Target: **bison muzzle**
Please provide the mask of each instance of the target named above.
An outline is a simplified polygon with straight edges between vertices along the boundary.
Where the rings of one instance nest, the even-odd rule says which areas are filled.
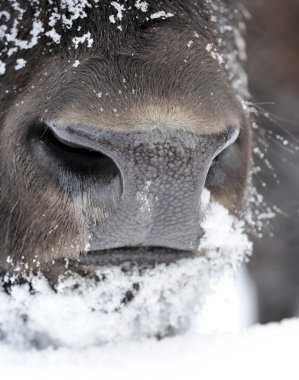
[[[80,4],[63,1],[44,2],[18,1],[19,7],[14,7],[10,1],[1,1],[0,16],[4,23],[0,37],[1,62],[0,129],[1,212],[0,217],[1,265],[7,269],[9,263],[22,263],[31,266],[37,261],[42,268],[50,267],[54,261],[66,258],[88,264],[120,263],[129,260],[140,262],[167,262],[196,255],[202,232],[201,194],[204,187],[233,214],[241,215],[250,165],[250,126],[240,100],[244,93],[242,82],[240,31],[242,16],[236,5],[229,1],[166,1],[162,4],[155,1],[90,1]]]

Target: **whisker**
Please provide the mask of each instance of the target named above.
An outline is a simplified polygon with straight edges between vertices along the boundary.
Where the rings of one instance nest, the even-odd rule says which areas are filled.
[[[279,121],[275,120],[275,117],[278,118],[277,116],[259,106],[257,106],[258,110],[260,111],[260,115],[264,117],[273,123],[273,125],[274,125],[282,129],[291,139],[295,141],[299,144],[299,139],[292,133],[282,124]],[[294,122],[294,124],[299,126],[299,120],[298,123]]]
[[[265,105],[276,105],[276,103],[274,102],[255,102],[257,103],[250,101],[252,102],[248,102],[249,105],[257,108],[267,114],[270,115],[274,118],[293,124],[299,127],[299,120],[297,120],[289,119],[273,112],[269,110],[262,107],[260,106]]]
[[[46,127],[42,134],[41,135],[39,139],[41,140],[44,136],[48,130],[49,128],[49,127],[47,124]]]

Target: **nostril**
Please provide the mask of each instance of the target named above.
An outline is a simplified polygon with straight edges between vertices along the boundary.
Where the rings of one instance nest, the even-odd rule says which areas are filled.
[[[38,151],[39,157],[48,162],[48,167],[53,165],[73,176],[83,178],[94,177],[100,179],[101,183],[108,184],[112,182],[115,178],[120,177],[120,171],[116,164],[111,158],[99,151],[95,151],[75,143],[62,140],[46,125],[36,125],[31,127],[30,140],[31,145],[35,151]],[[44,153],[42,158],[40,152]]]
[[[239,133],[239,129],[238,130],[232,131],[231,135],[223,145],[212,161],[207,174],[205,185],[212,193],[221,193],[226,183],[230,181],[234,178],[234,174],[236,169],[240,163],[240,151],[242,148],[242,142],[243,136]]]

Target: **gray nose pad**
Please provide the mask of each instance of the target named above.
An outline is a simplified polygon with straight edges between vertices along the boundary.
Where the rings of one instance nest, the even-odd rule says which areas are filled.
[[[166,247],[184,250],[197,250],[201,234],[200,223],[201,218],[200,207],[200,199],[210,165],[213,159],[228,143],[232,137],[231,131],[220,134],[200,136],[192,133],[178,130],[164,132],[160,130],[124,132],[112,132],[75,126],[54,133],[60,133],[60,138],[72,144],[76,144],[104,153],[114,161],[121,173],[122,191],[119,201],[115,208],[105,220],[89,220],[89,227],[91,235],[90,250],[100,250],[128,246],[155,246]]]

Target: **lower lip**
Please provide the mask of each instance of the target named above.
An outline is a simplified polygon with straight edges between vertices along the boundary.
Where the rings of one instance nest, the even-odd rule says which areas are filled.
[[[161,247],[126,247],[122,248],[112,249],[97,251],[93,251],[89,252],[85,255],[80,256],[78,260],[78,264],[83,265],[105,266],[110,265],[121,265],[125,263],[133,263],[139,265],[145,265],[168,264],[175,262],[182,259],[191,258],[195,258],[196,253],[191,251],[184,251]]]

